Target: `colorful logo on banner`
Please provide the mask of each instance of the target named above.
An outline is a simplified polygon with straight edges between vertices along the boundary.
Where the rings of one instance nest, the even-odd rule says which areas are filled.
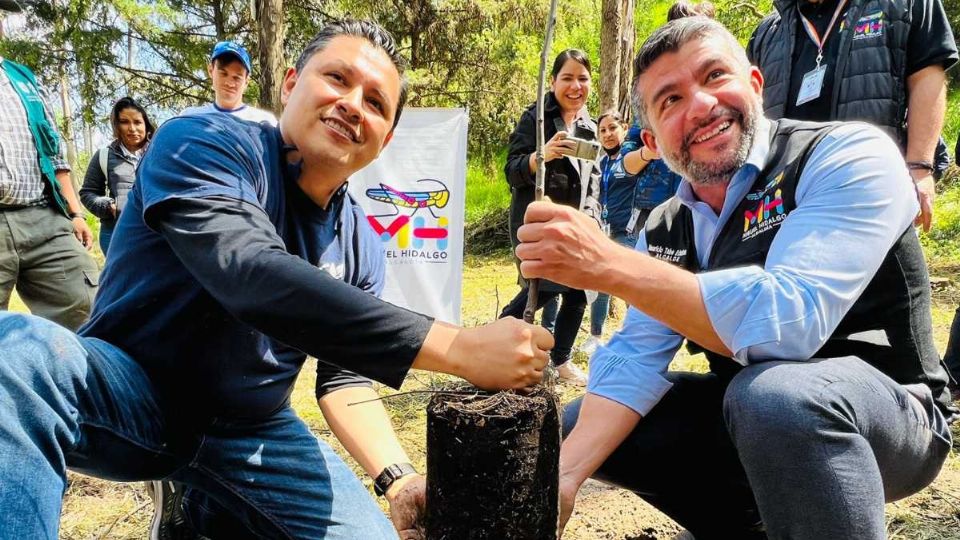
[[[883,35],[883,11],[878,12],[862,17],[857,21],[854,30],[853,40],[859,40],[880,37]]]
[[[745,211],[744,216],[744,229],[741,241],[747,240],[775,227],[786,217],[786,213],[782,197],[782,190],[778,188],[783,178],[783,173],[780,173],[761,190],[747,195],[746,200],[758,202],[756,207]],[[771,195],[770,191],[775,189]]]
[[[425,187],[435,187],[440,189],[403,191],[381,182],[380,187],[366,190],[365,194],[368,198],[392,206],[393,212],[367,216],[370,225],[388,247],[387,259],[396,259],[403,258],[439,262],[447,259],[447,250],[449,242],[449,218],[441,211],[449,203],[450,193],[445,183],[435,179],[421,179],[416,183],[426,183]]]

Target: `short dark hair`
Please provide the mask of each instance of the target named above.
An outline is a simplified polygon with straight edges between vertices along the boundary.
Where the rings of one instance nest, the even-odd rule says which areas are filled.
[[[224,54],[210,61],[214,68],[224,68],[234,63],[240,63],[244,69],[248,77],[252,75],[247,69],[241,58],[234,54]]]
[[[715,18],[716,9],[713,3],[707,1],[697,2],[689,2],[685,0],[677,0],[669,9],[667,15],[667,22],[686,17],[697,16],[702,16],[710,18]]]
[[[302,72],[312,56],[325,49],[332,39],[341,36],[352,36],[362,38],[381,50],[388,56],[400,75],[400,92],[393,127],[398,123],[408,95],[408,82],[404,74],[407,64],[405,58],[400,54],[393,36],[379,24],[368,20],[344,19],[328,23],[317,33],[305,47],[297,61],[295,66],[298,73]]]
[[[584,66],[589,73],[591,67],[589,59],[584,51],[577,49],[566,49],[556,56],[551,72],[551,76],[555,79],[558,75],[568,60],[573,60]]]
[[[656,29],[641,46],[633,64],[634,76],[632,83],[631,101],[635,115],[639,120],[641,126],[648,126],[648,120],[643,100],[638,87],[638,81],[656,60],[665,54],[675,52],[692,40],[710,37],[717,37],[727,42],[739,61],[747,69],[750,63],[743,48],[725,26],[715,20],[701,16],[678,18]]]
[[[137,111],[142,115],[144,122],[146,135],[145,139],[149,141],[155,132],[155,128],[150,119],[144,107],[137,102],[133,97],[126,96],[119,99],[113,106],[110,116],[111,125],[113,129],[114,138],[120,140],[120,134],[119,130],[120,114],[123,110],[129,109],[133,109]]]

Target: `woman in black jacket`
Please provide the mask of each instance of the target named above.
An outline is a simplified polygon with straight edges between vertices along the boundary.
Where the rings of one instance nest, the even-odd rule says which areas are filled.
[[[599,183],[595,160],[580,160],[564,154],[573,150],[574,144],[568,137],[595,140],[596,126],[587,113],[586,104],[591,88],[590,63],[583,51],[568,49],[556,56],[551,73],[551,90],[544,98],[544,131],[545,193],[553,202],[577,208],[597,218],[596,194]],[[525,208],[533,201],[537,166],[536,157],[536,105],[532,104],[522,115],[510,138],[505,174],[511,189],[510,222],[511,241],[514,248],[517,244],[517,229],[522,225]],[[586,304],[585,292],[542,280],[539,288],[538,309],[559,295],[562,300],[555,327],[555,346],[551,353],[551,358],[562,379],[585,385],[586,377],[578,367],[568,362]],[[521,276],[522,289],[499,315],[521,318],[527,300],[527,287]]]
[[[99,240],[102,251],[106,254],[117,219],[126,202],[128,194],[134,183],[136,168],[149,140],[153,136],[155,129],[143,107],[132,98],[124,96],[113,105],[110,117],[114,140],[91,157],[79,195],[83,205],[101,220]]]

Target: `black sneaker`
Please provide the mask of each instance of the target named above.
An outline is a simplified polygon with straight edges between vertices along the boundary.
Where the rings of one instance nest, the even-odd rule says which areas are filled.
[[[149,540],[195,540],[201,538],[187,522],[182,506],[185,486],[179,483],[170,481],[151,481],[146,483],[147,492],[154,503],[154,513],[150,526]]]

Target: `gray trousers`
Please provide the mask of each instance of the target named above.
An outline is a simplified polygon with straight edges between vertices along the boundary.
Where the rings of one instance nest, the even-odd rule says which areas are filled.
[[[858,358],[848,357],[800,362],[767,362],[746,367],[728,382],[714,374],[667,373],[674,386],[596,473],[594,477],[633,491],[687,528],[699,540],[761,538],[803,540],[843,539],[876,540],[885,539],[884,504],[919,491],[936,477],[950,449],[950,431],[926,386],[904,387]],[[564,413],[564,433],[570,433],[578,417],[580,401],[569,404]]]
[[[0,310],[7,310],[14,287],[32,313],[57,323],[74,331],[88,318],[98,283],[99,271],[95,262],[74,235],[70,220],[49,207],[28,207],[14,209],[0,208]]]

